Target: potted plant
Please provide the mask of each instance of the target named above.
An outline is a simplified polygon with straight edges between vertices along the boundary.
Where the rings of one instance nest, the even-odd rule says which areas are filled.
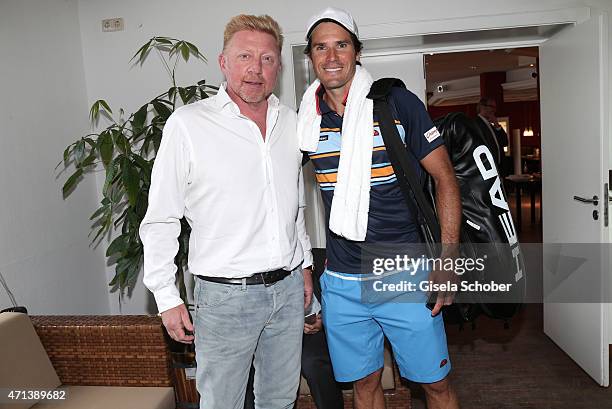
[[[98,125],[102,116],[109,124],[99,132],[86,134],[65,148],[63,159],[57,166],[74,164],[75,170],[63,184],[63,196],[68,197],[86,173],[101,165],[104,169],[105,177],[100,205],[92,215],[92,245],[99,245],[102,240],[115,232],[119,233],[106,248],[106,255],[115,266],[115,275],[109,284],[112,291],[119,291],[122,298],[126,289],[129,297],[137,281],[143,260],[143,247],[138,234],[138,230],[147,208],[152,166],[162,138],[162,132],[168,118],[177,107],[206,98],[219,88],[206,84],[203,79],[196,84],[185,86],[177,86],[176,71],[179,61],[189,62],[190,58],[202,61],[207,61],[195,45],[189,42],[167,37],[153,37],[139,48],[130,61],[141,66],[152,52],[158,55],[170,78],[170,88],[142,105],[137,111],[127,116],[122,109],[115,115],[107,102],[101,98],[92,104],[90,111],[90,118],[94,126]],[[182,299],[187,300],[183,276],[187,263],[188,242],[190,227],[184,218],[179,239],[179,250],[175,259],[178,270],[177,279]]]
[[[138,49],[130,61],[141,66],[152,52],[157,54],[170,79],[170,88],[142,105],[137,111],[127,115],[121,108],[116,116],[107,102],[102,99],[95,101],[90,110],[90,119],[96,127],[102,118],[109,124],[98,132],[85,135],[66,147],[58,167],[63,164],[66,169],[73,164],[75,169],[63,185],[63,196],[67,197],[87,173],[101,166],[106,174],[99,208],[91,215],[92,225],[92,245],[97,246],[106,238],[117,235],[106,248],[106,255],[115,267],[115,274],[109,284],[112,291],[119,291],[120,300],[126,292],[130,296],[137,281],[143,261],[143,248],[138,232],[139,227],[147,209],[152,167],[162,138],[162,132],[168,118],[177,107],[206,98],[219,88],[206,84],[204,80],[188,86],[178,86],[176,78],[176,70],[180,60],[187,62],[191,59],[207,61],[196,46],[189,42],[167,37],[153,37]],[[193,351],[182,344],[170,342],[174,358],[173,367],[178,401],[185,405],[197,403],[197,394],[192,376],[195,364]],[[180,294],[188,307],[184,276],[187,260],[190,228],[186,220],[182,218],[179,239],[179,249],[175,259]]]

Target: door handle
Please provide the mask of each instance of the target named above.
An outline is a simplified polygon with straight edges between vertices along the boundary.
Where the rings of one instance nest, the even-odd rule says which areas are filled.
[[[603,193],[604,197],[608,199],[609,200],[604,200],[604,205],[603,203],[604,211],[604,227],[607,227],[609,224],[609,203],[612,199],[609,195],[609,187],[608,183],[605,183],[604,186]]]
[[[594,195],[591,199],[585,198],[578,196],[573,196],[573,199],[580,202],[585,203],[590,203],[596,206],[598,205],[599,201],[599,200],[598,196]]]

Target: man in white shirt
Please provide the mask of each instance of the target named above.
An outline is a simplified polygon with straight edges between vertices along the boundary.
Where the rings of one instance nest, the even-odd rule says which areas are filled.
[[[268,16],[241,15],[232,18],[225,28],[223,49],[218,62],[226,80],[216,96],[177,109],[167,121],[152,173],[148,210],[140,229],[144,250],[144,283],[154,294],[164,325],[173,339],[185,343],[195,342],[197,366],[196,383],[201,397],[200,408],[242,408],[249,369],[253,359],[256,370],[254,387],[256,408],[270,409],[291,407],[296,396],[299,380],[304,307],[309,304],[312,293],[311,248],[304,224],[303,211],[304,207],[301,156],[296,137],[296,114],[272,94],[281,66],[282,34],[277,22]],[[186,218],[192,228],[189,246],[189,271],[196,276],[194,295],[195,311],[193,324],[176,287],[174,258],[177,252],[181,217]]]

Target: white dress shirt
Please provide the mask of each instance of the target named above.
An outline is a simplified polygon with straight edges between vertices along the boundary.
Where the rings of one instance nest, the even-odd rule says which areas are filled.
[[[273,94],[268,99],[265,141],[255,122],[243,115],[222,86],[216,96],[177,109],[169,118],[164,128],[162,141],[153,166],[148,208],[139,230],[144,247],[144,284],[153,292],[160,313],[183,303],[176,287],[174,258],[178,250],[177,238],[180,232],[180,220],[184,215],[192,228],[189,244],[188,266],[191,274],[232,278],[247,277],[256,273],[280,269],[292,270],[301,264],[306,267],[312,264],[311,248],[304,222],[304,200],[301,159],[302,155],[298,147],[296,132],[296,113],[280,103]]]

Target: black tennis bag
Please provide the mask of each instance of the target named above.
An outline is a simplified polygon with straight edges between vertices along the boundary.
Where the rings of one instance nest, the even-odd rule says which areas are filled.
[[[471,252],[470,257],[486,258],[486,267],[482,272],[473,274],[468,279],[472,281],[505,283],[511,284],[510,291],[503,293],[479,292],[476,298],[471,300],[488,316],[506,320],[514,316],[521,306],[524,298],[526,280],[524,262],[502,179],[499,174],[495,164],[494,157],[486,143],[480,129],[471,118],[462,113],[451,113],[434,121],[445,143],[458,180],[462,205],[461,243],[465,254]],[[429,193],[435,198],[435,188],[430,176],[425,186]]]
[[[444,141],[456,174],[460,190],[462,209],[461,238],[461,257],[484,260],[482,271],[472,270],[461,276],[461,280],[471,284],[502,283],[509,285],[509,291],[473,291],[459,292],[456,297],[456,303],[444,309],[445,321],[459,323],[473,321],[482,312],[493,318],[504,320],[506,324],[519,310],[524,298],[526,281],[524,262],[502,180],[498,172],[492,155],[478,126],[463,113],[452,113],[434,122]],[[368,97],[374,100],[375,111],[378,115],[381,132],[385,137],[385,129],[395,142],[385,143],[390,156],[412,154],[402,142],[403,151],[398,152],[397,139],[401,140],[395,126],[383,123],[392,116],[388,96],[393,86],[405,87],[400,79],[384,78],[374,82]],[[411,190],[421,190],[405,197],[411,207],[417,207],[419,212],[423,214],[434,212],[435,187],[432,178],[428,175],[424,183]],[[412,171],[401,165],[405,177],[398,176],[398,183],[411,186],[419,182],[405,173]],[[429,217],[423,217],[434,237],[439,239],[439,225]]]

